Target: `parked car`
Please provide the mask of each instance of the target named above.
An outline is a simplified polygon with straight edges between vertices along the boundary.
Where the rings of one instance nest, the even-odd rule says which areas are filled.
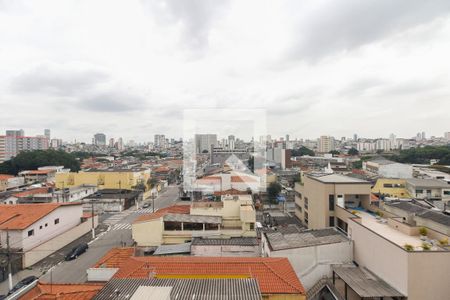
[[[143,208],[148,208],[152,205],[149,203],[145,203],[143,206]]]
[[[8,295],[10,295],[14,293],[24,287],[30,284],[36,280],[39,279],[35,276],[30,276],[26,277],[21,280],[9,291]]]
[[[75,247],[71,250],[71,252],[66,255],[65,260],[67,261],[75,259],[82,254],[88,249],[88,245],[86,242]]]

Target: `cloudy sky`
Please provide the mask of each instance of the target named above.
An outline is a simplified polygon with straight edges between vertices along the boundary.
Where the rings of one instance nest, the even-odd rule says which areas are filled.
[[[42,134],[44,128],[51,128],[53,137],[89,141],[94,133],[103,132],[109,137],[122,137],[139,141],[151,140],[155,132],[177,137],[182,137],[184,109],[266,109],[268,133],[278,137],[288,133],[291,137],[310,138],[322,135],[380,137],[392,133],[408,138],[420,131],[439,136],[450,129],[450,0],[367,0],[253,1],[203,0],[51,1],[0,0],[0,130],[22,128],[30,135]],[[229,132],[239,135],[241,129],[233,130],[231,121]]]

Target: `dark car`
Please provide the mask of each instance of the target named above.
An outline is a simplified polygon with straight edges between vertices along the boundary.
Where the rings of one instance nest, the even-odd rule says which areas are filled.
[[[38,279],[36,276],[28,276],[20,281],[9,291],[8,295],[10,295],[14,293],[24,287],[30,284]]]
[[[143,208],[148,208],[152,205],[149,203],[145,203],[143,206]]]
[[[75,247],[71,250],[71,252],[66,255],[65,260],[67,261],[75,259],[80,255],[84,253],[88,249],[88,245],[86,242]]]

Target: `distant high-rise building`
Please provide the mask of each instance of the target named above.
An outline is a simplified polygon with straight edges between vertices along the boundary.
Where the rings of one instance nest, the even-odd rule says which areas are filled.
[[[285,139],[286,142],[289,142],[290,141],[290,137],[289,134],[286,134]]]
[[[356,141],[358,140],[358,135],[355,133],[353,136],[353,140]]]
[[[444,134],[444,138],[448,140],[450,140],[450,132],[445,132]]]
[[[230,150],[234,150],[235,148],[235,136],[233,135],[229,135],[228,138],[228,147]]]
[[[111,148],[113,148],[115,144],[115,142],[114,138],[110,138],[109,141],[109,145],[107,145]]]
[[[421,138],[422,140],[426,140],[426,133],[423,131],[421,134]]]
[[[334,150],[334,138],[331,136],[321,136],[319,140],[319,152],[326,153],[330,152],[330,151]]]
[[[5,135],[0,137],[0,161],[8,160],[15,156],[22,151],[31,150],[43,150],[48,149],[49,145],[49,140],[44,136],[39,136],[33,137],[25,136],[25,132],[22,129],[18,130],[7,130]]]
[[[46,138],[50,141],[51,139],[51,133],[50,129],[44,129],[44,134]]]
[[[154,137],[154,147],[157,148],[165,149],[167,145],[166,144],[166,140],[165,135],[161,134],[155,134]]]
[[[93,141],[94,145],[102,146],[106,146],[106,135],[102,133],[98,133],[94,135],[94,137]]]
[[[123,140],[120,136],[117,141],[117,146],[116,148],[120,151],[124,150],[124,147]]]
[[[211,146],[217,146],[217,135],[215,134],[196,134],[195,137],[195,143],[196,153],[209,153],[211,150]]]

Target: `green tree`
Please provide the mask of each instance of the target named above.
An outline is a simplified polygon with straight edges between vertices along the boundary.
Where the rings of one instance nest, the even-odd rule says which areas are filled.
[[[352,147],[352,148],[348,150],[348,155],[356,156],[359,155],[359,152],[356,148]]]
[[[331,150],[329,153],[333,155],[338,155],[341,153],[337,150]]]
[[[251,172],[254,172],[254,168],[255,160],[254,156],[250,156],[250,158],[248,160],[248,167]]]
[[[276,199],[277,197],[280,193],[282,189],[282,186],[277,182],[271,182],[267,190],[268,196],[271,203],[276,203]]]
[[[61,150],[56,150],[51,149],[47,150],[43,150],[25,151],[21,152],[15,157],[1,164],[0,165],[0,173],[5,173],[15,175],[24,170],[34,170],[40,167],[47,166],[57,166],[61,165],[75,172],[80,170],[80,164],[76,157],[69,153],[65,152]]]
[[[297,149],[293,149],[291,153],[292,156],[302,156],[306,155],[313,156],[315,155],[314,151],[306,147],[302,146],[301,147]]]

